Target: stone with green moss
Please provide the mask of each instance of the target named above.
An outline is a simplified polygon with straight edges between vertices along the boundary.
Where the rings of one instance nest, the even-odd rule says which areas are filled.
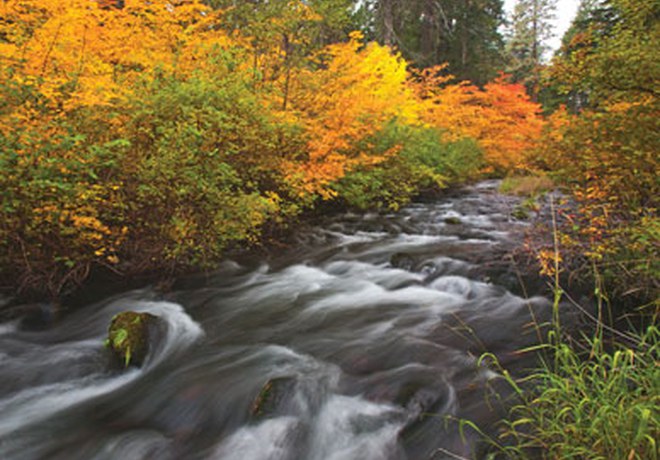
[[[522,207],[517,207],[511,213],[512,217],[518,220],[526,220],[530,218],[530,214],[529,214],[528,210]]]
[[[268,380],[263,386],[253,402],[250,411],[253,418],[259,419],[271,416],[280,412],[290,405],[295,394],[296,380],[290,377],[277,377]]]
[[[108,337],[106,341],[106,345],[117,359],[121,362],[124,367],[135,366],[140,367],[143,363],[149,351],[150,341],[150,330],[158,318],[148,313],[140,313],[129,311],[125,311],[114,316],[108,329]]]

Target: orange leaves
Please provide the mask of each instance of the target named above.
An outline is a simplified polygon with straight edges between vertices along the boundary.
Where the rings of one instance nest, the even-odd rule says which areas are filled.
[[[523,167],[525,153],[540,129],[537,107],[526,99],[521,87],[498,80],[482,90],[468,84],[447,85],[450,78],[434,70],[421,72],[426,86],[411,84],[404,61],[389,49],[374,43],[364,45],[360,33],[354,33],[349,41],[328,46],[315,56],[305,55],[305,26],[323,19],[307,3],[299,0],[292,1],[263,23],[253,24],[251,41],[237,36],[228,37],[219,27],[223,13],[208,8],[200,0],[156,1],[127,0],[122,8],[111,0],[15,0],[1,4],[12,20],[0,23],[1,46],[7,51],[0,59],[0,67],[16,67],[12,79],[31,82],[55,115],[69,113],[81,108],[95,107],[92,117],[103,107],[110,109],[125,106],[141,83],[165,74],[180,79],[195,77],[210,80],[229,70],[219,65],[220,51],[239,45],[244,56],[253,55],[234,63],[232,70],[251,87],[257,97],[283,124],[301,126],[305,136],[305,151],[285,161],[252,161],[280,165],[290,184],[302,195],[330,196],[328,184],[340,178],[353,167],[379,161],[396,152],[396,148],[376,156],[360,143],[373,135],[391,120],[410,125],[427,124],[444,129],[455,137],[471,137],[478,140],[491,164],[498,170]],[[15,111],[14,116],[31,117],[26,105]],[[103,122],[121,130],[122,122],[114,118]],[[0,118],[0,130],[8,125]]]
[[[540,106],[529,99],[522,85],[508,83],[503,76],[485,85],[482,90],[465,82],[447,86],[432,94],[426,101],[426,117],[429,123],[455,134],[476,139],[485,151],[486,161],[498,172],[527,168],[527,158],[541,134],[544,122],[540,114]]]
[[[367,207],[378,202],[394,208],[424,187],[442,186],[451,178],[464,179],[481,166],[481,149],[465,137],[476,138],[497,168],[518,167],[538,124],[536,107],[523,96],[521,88],[499,81],[480,89],[465,83],[447,86],[451,78],[434,69],[420,73],[423,84],[414,84],[401,57],[377,43],[364,44],[359,32],[344,43],[333,44],[316,53],[324,22],[313,1],[263,2],[258,19],[251,18],[251,2],[233,3],[242,12],[236,27],[227,27],[232,8],[219,13],[198,0],[126,0],[122,6],[112,0],[12,0],[0,3],[0,129],[0,176],[0,189],[6,190],[0,208],[0,249],[8,253],[6,266],[21,266],[22,275],[31,276],[34,261],[24,261],[17,242],[29,242],[44,279],[66,280],[73,266],[83,272],[93,264],[115,264],[121,258],[119,269],[196,266],[212,263],[230,243],[256,240],[264,222],[281,222],[320,198],[331,198],[340,193]]]
[[[553,249],[542,249],[537,252],[536,256],[540,266],[540,274],[550,276],[548,277],[553,277],[558,274],[561,270],[560,266],[563,262],[561,254]]]
[[[210,28],[217,14],[196,0],[175,2],[154,2],[128,1],[123,9],[105,8],[106,4],[80,0],[46,1],[18,0],[11,2],[3,2],[16,22],[25,25],[19,32],[9,30],[10,24],[0,23],[0,36],[9,37],[1,44],[3,53],[0,65],[20,66],[22,75],[39,79],[41,94],[68,109],[77,107],[113,104],[128,96],[128,84],[138,77],[142,78],[158,70],[172,70],[180,68],[190,72],[205,65],[203,50],[213,46],[228,46],[229,40],[221,33]]]
[[[406,83],[406,63],[388,49],[374,43],[362,46],[360,33],[354,33],[348,43],[331,45],[323,51],[321,69],[303,71],[297,91],[291,95],[291,104],[305,128],[308,139],[308,161],[300,164],[287,163],[290,178],[300,180],[303,193],[317,193],[327,197],[332,193],[325,185],[342,177],[346,171],[357,164],[366,164],[366,157],[357,146],[360,141],[372,135],[388,121],[396,118],[405,123],[414,123],[418,117],[418,106],[412,90]]]

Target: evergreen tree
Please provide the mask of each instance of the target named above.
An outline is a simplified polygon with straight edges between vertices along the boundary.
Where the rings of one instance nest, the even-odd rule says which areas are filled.
[[[331,43],[344,40],[348,37],[348,33],[360,26],[353,14],[355,1],[349,0],[204,0],[211,7],[224,10],[222,26],[230,32],[239,31],[245,35],[255,37],[260,40],[269,35],[282,34],[283,27],[290,29],[284,33],[302,35],[309,47],[317,49]],[[314,14],[300,14],[304,9]]]
[[[558,68],[564,68],[567,62],[574,56],[588,52],[593,45],[591,37],[592,33],[603,34],[612,27],[611,17],[612,9],[606,6],[604,0],[581,0],[577,13],[570,26],[562,37],[560,49],[555,53],[549,79],[546,84],[548,92],[552,94],[552,110],[557,109],[561,103],[566,106],[573,112],[578,112],[589,105],[589,89],[579,81],[575,80],[566,85],[551,76],[558,73]]]
[[[449,72],[464,80],[470,80],[478,84],[483,84],[494,77],[503,64],[503,41],[498,29],[504,21],[502,0],[372,0],[366,4],[373,17],[371,26],[375,38],[382,43],[398,48],[407,60],[412,61],[417,67],[428,67],[447,62],[449,66]]]
[[[507,71],[513,75],[514,81],[524,83],[533,99],[537,100],[540,87],[540,74],[541,66],[549,50],[547,42],[553,35],[551,20],[555,19],[556,0],[517,0],[511,20],[507,48],[509,63]]]
[[[635,100],[639,98],[658,97],[658,75],[660,71],[660,21],[660,3],[656,0],[584,0],[575,20],[563,40],[562,48],[554,60],[551,75],[564,94],[582,96],[576,108],[593,107],[616,100]]]
[[[354,0],[251,0],[247,1],[229,0],[205,0],[211,7],[223,10],[223,20],[220,25],[231,34],[237,32],[250,41],[255,79],[264,82],[281,82],[282,108],[287,109],[293,75],[296,70],[309,64],[305,59],[311,54],[329,44],[347,39],[349,32],[355,29],[352,14]]]

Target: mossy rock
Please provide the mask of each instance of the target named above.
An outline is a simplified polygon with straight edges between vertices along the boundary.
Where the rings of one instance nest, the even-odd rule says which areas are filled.
[[[262,419],[276,414],[285,408],[294,396],[296,384],[296,379],[289,377],[276,377],[268,380],[263,386],[253,402],[250,411],[252,417],[256,419]]]
[[[159,317],[146,313],[139,313],[131,311],[125,311],[114,316],[108,329],[108,337],[106,341],[106,345],[111,351],[114,356],[122,363],[124,367],[135,366],[140,367],[143,363],[149,351],[150,346],[151,332]]]
[[[444,220],[445,224],[450,225],[461,225],[462,223],[461,219],[457,217],[453,216],[449,216],[451,217],[446,217]]]
[[[530,218],[530,215],[528,211],[522,207],[517,207],[512,211],[511,216],[516,219],[519,220],[526,220]]]
[[[511,213],[512,217],[518,220],[526,220],[530,218],[532,213],[538,213],[541,208],[537,200],[533,197],[529,197],[521,202]]]

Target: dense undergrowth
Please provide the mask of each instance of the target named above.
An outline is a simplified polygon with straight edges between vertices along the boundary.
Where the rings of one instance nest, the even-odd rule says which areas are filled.
[[[282,11],[290,16],[269,18],[261,26],[227,33],[223,13],[194,0],[166,4],[134,1],[98,4],[84,0],[51,1],[19,0],[3,3],[0,30],[0,268],[2,290],[27,295],[57,297],[76,288],[97,268],[127,277],[146,272],[176,273],[214,266],[228,248],[259,242],[264,227],[281,226],[320,203],[335,200],[359,208],[397,208],[423,189],[471,179],[486,171],[501,171],[520,166],[541,129],[540,107],[528,99],[523,87],[500,79],[482,88],[452,81],[443,67],[410,74],[406,63],[388,47],[364,42],[357,32],[334,44],[313,44],[303,32],[324,26],[324,17],[304,2],[292,3]],[[261,35],[270,28],[278,33]]]
[[[636,270],[637,279],[629,283],[627,292],[623,291],[625,281],[611,277],[624,265],[620,250],[605,254],[584,237],[574,216],[582,215],[582,223],[590,221],[582,214],[584,202],[579,199],[556,198],[557,194],[548,199],[552,216],[551,228],[537,227],[526,245],[537,257],[541,274],[545,276],[554,293],[553,316],[548,323],[533,323],[541,343],[517,352],[523,355],[534,354],[539,364],[514,376],[491,354],[485,352],[480,361],[481,365],[489,364],[506,383],[508,414],[495,428],[480,427],[468,420],[461,421],[462,430],[468,427],[478,433],[484,445],[480,459],[575,459],[606,460],[611,459],[656,460],[660,455],[657,441],[660,437],[660,332],[657,327],[658,309],[657,287],[649,280],[651,265],[642,264]],[[541,208],[537,200],[551,188],[547,176],[508,177],[501,185],[501,191],[526,196],[527,207]],[[618,234],[616,239],[609,235],[602,239],[612,246],[630,244],[631,240]],[[595,250],[592,254],[575,253],[576,244]],[[548,246],[539,245],[539,233],[552,237]],[[607,263],[612,265],[609,273],[600,272]],[[574,299],[578,296],[588,303],[582,306]],[[584,290],[590,283],[592,287],[591,297]],[[574,318],[565,325],[563,318]],[[640,254],[650,257],[643,249]]]
[[[546,70],[548,83],[574,110],[559,109],[545,120],[522,87],[501,77],[481,87],[453,80],[443,66],[414,72],[390,47],[365,42],[359,34],[334,33],[334,43],[319,41],[314,34],[327,29],[327,19],[308,2],[287,2],[282,15],[229,32],[222,12],[194,0],[166,3],[14,0],[0,4],[0,289],[11,294],[58,297],[77,288],[96,268],[127,277],[146,272],[172,273],[213,267],[229,248],[260,242],[264,229],[285,226],[303,212],[333,201],[350,207],[398,209],[419,192],[489,175],[536,174],[537,179],[507,179],[503,188],[531,195],[558,184],[566,192],[571,205],[557,206],[554,245],[533,248],[545,273],[570,279],[585,278],[596,280],[595,297],[615,313],[597,316],[594,335],[567,340],[558,324],[542,349],[543,365],[521,385],[511,380],[522,401],[513,411],[494,457],[657,459],[658,419],[658,331],[660,244],[658,157],[660,136],[657,76],[660,5],[652,0],[616,0],[589,3],[597,6]],[[622,314],[644,332],[626,331],[627,340],[605,340],[605,324]]]
[[[518,381],[505,374],[519,398],[503,425],[500,438],[491,439],[492,458],[591,459],[657,459],[660,434],[660,376],[657,320],[660,313],[660,251],[658,156],[660,141],[657,75],[660,4],[645,0],[616,0],[594,3],[581,22],[576,24],[572,40],[567,40],[548,71],[551,83],[566,94],[578,112],[572,114],[561,108],[550,117],[533,162],[567,192],[565,202],[556,203],[552,228],[544,229],[554,242],[534,247],[543,273],[549,275],[555,290],[555,313],[550,335],[538,348],[528,351],[540,353],[542,365]],[[559,303],[560,298],[569,298],[573,281],[593,285],[594,312],[572,301]],[[586,321],[580,331],[571,332],[560,324],[561,309],[578,308]],[[510,186],[533,191],[536,179]]]
[[[629,335],[626,340],[613,343],[602,339],[607,335],[601,330],[593,336],[584,335],[569,341],[562,337],[562,330],[554,329],[545,345],[527,351],[542,354],[541,365],[522,379],[515,380],[501,368],[517,399],[508,416],[500,425],[498,437],[483,436],[489,450],[488,459],[578,459],[607,460],[612,459],[657,460],[659,451],[657,441],[660,435],[660,371],[657,365],[660,344],[658,328],[651,326],[641,334]],[[470,422],[463,422],[481,433],[481,429]]]

